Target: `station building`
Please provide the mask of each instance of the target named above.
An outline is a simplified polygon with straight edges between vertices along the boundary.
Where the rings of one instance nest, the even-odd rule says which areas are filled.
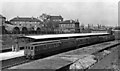
[[[40,30],[42,26],[44,26],[40,20],[36,18],[32,17],[18,17],[18,16],[14,18],[9,21],[14,25],[16,26],[13,28],[13,31],[19,31],[17,32],[22,31],[28,32],[26,31],[36,30],[34,31],[39,30]]]

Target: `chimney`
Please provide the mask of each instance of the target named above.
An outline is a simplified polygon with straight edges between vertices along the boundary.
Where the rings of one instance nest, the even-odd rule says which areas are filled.
[[[19,18],[19,16],[16,17]]]
[[[33,19],[33,16],[30,18]]]

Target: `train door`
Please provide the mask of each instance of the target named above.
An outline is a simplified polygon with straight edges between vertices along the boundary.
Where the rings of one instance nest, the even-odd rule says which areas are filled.
[[[24,54],[27,58],[28,49],[27,46],[24,46]]]
[[[31,50],[29,45],[27,48],[27,53],[28,59],[31,55]]]
[[[27,59],[28,58],[30,57],[30,48],[31,47],[27,46],[26,45],[24,53]]]
[[[29,47],[31,48],[31,55],[33,59],[34,57],[34,51],[35,47],[34,49],[35,46],[34,46]]]

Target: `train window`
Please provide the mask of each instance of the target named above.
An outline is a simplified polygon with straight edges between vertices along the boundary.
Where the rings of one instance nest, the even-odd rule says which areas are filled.
[[[28,46],[25,48],[28,49]]]
[[[28,46],[28,49],[30,49],[30,46]]]
[[[43,51],[44,49],[44,45],[40,45],[40,47]]]
[[[81,43],[83,40],[84,39],[80,39]]]
[[[61,46],[60,45],[60,43],[57,43],[57,47]]]
[[[47,46],[44,48],[50,48],[52,46],[49,44],[44,45]]]
[[[46,45],[48,44],[44,45],[44,49],[45,49],[49,46]]]
[[[23,48],[27,49],[27,45],[26,47]]]
[[[39,50],[36,48],[39,46],[34,46],[35,50]]]
[[[58,47],[58,43],[57,44],[56,42],[55,47]]]
[[[53,44],[50,46],[54,48],[55,46],[56,48],[56,43],[54,44]]]
[[[31,50],[33,50],[33,47],[31,47]]]
[[[36,50],[39,50],[38,46],[35,46]]]
[[[33,51],[34,49],[36,47],[33,47]]]
[[[55,47],[58,47],[58,43],[57,44],[56,42]]]
[[[40,46],[37,46],[38,50],[40,50]]]
[[[40,47],[39,45],[40,49],[44,49],[44,45],[40,45]]]

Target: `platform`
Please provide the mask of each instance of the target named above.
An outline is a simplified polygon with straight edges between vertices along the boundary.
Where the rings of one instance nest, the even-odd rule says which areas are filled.
[[[85,47],[70,51],[63,53],[58,54],[56,55],[41,59],[31,62],[23,64],[9,68],[10,69],[56,69],[54,70],[60,69],[64,67],[68,66],[76,62],[77,61],[79,61],[75,64],[76,66],[78,62],[79,65],[81,63],[82,65],[80,66],[84,65],[88,67],[88,65],[91,65],[96,62],[94,59],[95,56],[90,54],[92,54],[92,53],[102,49],[107,48],[114,45],[118,44],[117,41],[110,41],[112,42],[107,42],[93,45]],[[74,67],[73,65],[72,67]]]
[[[14,52],[10,52],[0,53],[0,61],[9,59],[19,57],[24,56],[24,50],[19,50],[21,51]]]

